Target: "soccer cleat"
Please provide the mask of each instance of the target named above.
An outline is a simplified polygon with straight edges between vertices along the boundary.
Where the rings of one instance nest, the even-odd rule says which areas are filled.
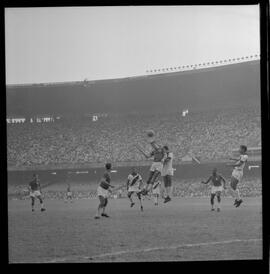
[[[93,217],[96,219],[100,219],[100,217],[98,216]]]
[[[237,205],[238,201],[239,200],[235,199],[234,206]]]
[[[33,207],[32,210],[33,213],[35,211]]]
[[[156,206],[159,204],[157,203],[153,204]]]
[[[140,194],[145,195],[147,195],[149,191],[145,189],[143,189],[140,193]]]
[[[235,206],[235,207],[239,207],[243,201],[244,200],[240,199]]]
[[[164,203],[166,203],[172,200],[171,199],[170,197],[166,197],[164,201]]]
[[[220,212],[220,208],[217,208],[217,212]]]
[[[101,216],[109,218],[108,217],[110,216],[105,213],[102,213]]]
[[[215,209],[213,208],[211,208],[211,211],[215,211]]]
[[[130,205],[130,207],[133,207],[135,204],[133,201]]]
[[[41,212],[45,211],[46,209],[45,208],[41,208]]]
[[[143,211],[143,206],[141,206],[141,211]]]

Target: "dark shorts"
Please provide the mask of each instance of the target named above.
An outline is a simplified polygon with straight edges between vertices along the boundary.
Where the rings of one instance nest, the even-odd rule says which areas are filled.
[[[233,190],[236,190],[237,188],[237,186],[239,182],[239,181],[235,179],[231,181],[230,185]]]
[[[97,197],[99,197],[100,203],[101,205],[106,206],[108,202],[108,199],[100,195]]]
[[[164,186],[167,187],[171,187],[172,185],[172,176],[170,175],[165,175],[163,178],[164,182]]]

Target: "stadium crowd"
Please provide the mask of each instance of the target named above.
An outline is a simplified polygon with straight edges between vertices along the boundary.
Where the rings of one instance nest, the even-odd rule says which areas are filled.
[[[152,128],[156,133],[156,140],[163,144],[167,144],[174,153],[175,159],[179,160],[188,153],[192,154],[201,159],[210,160],[226,158],[231,155],[232,150],[238,147],[241,142],[249,147],[261,146],[260,108],[252,107],[240,108],[194,112],[190,111],[188,115],[183,118],[182,113],[135,114],[117,115],[116,114],[101,118],[94,122],[89,118],[63,118],[52,123],[33,123],[7,124],[7,154],[9,167],[20,167],[25,166],[73,164],[110,161],[115,162],[123,162],[144,160],[144,156],[135,149],[134,145],[139,143],[147,152],[151,148],[146,144],[145,131]]]

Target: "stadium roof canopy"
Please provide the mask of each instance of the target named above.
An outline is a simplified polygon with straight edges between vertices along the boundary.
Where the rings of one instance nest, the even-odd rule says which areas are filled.
[[[193,109],[200,109],[226,107],[260,103],[260,60],[203,69],[197,69],[181,72],[175,72],[108,80],[88,81],[59,83],[7,86],[7,115],[28,115],[48,113],[55,114],[65,114],[105,112],[167,111],[186,108]]]

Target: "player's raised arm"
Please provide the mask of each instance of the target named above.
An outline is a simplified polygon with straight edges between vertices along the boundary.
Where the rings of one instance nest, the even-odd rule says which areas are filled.
[[[234,161],[238,161],[240,159],[238,158],[234,158],[230,157],[229,160]]]
[[[245,162],[243,161],[238,159],[236,163],[232,164],[226,164],[229,166],[236,167],[240,166]]]
[[[153,142],[150,142],[150,145],[154,148],[152,149],[156,150],[160,149],[160,147],[155,141],[151,141]]]

